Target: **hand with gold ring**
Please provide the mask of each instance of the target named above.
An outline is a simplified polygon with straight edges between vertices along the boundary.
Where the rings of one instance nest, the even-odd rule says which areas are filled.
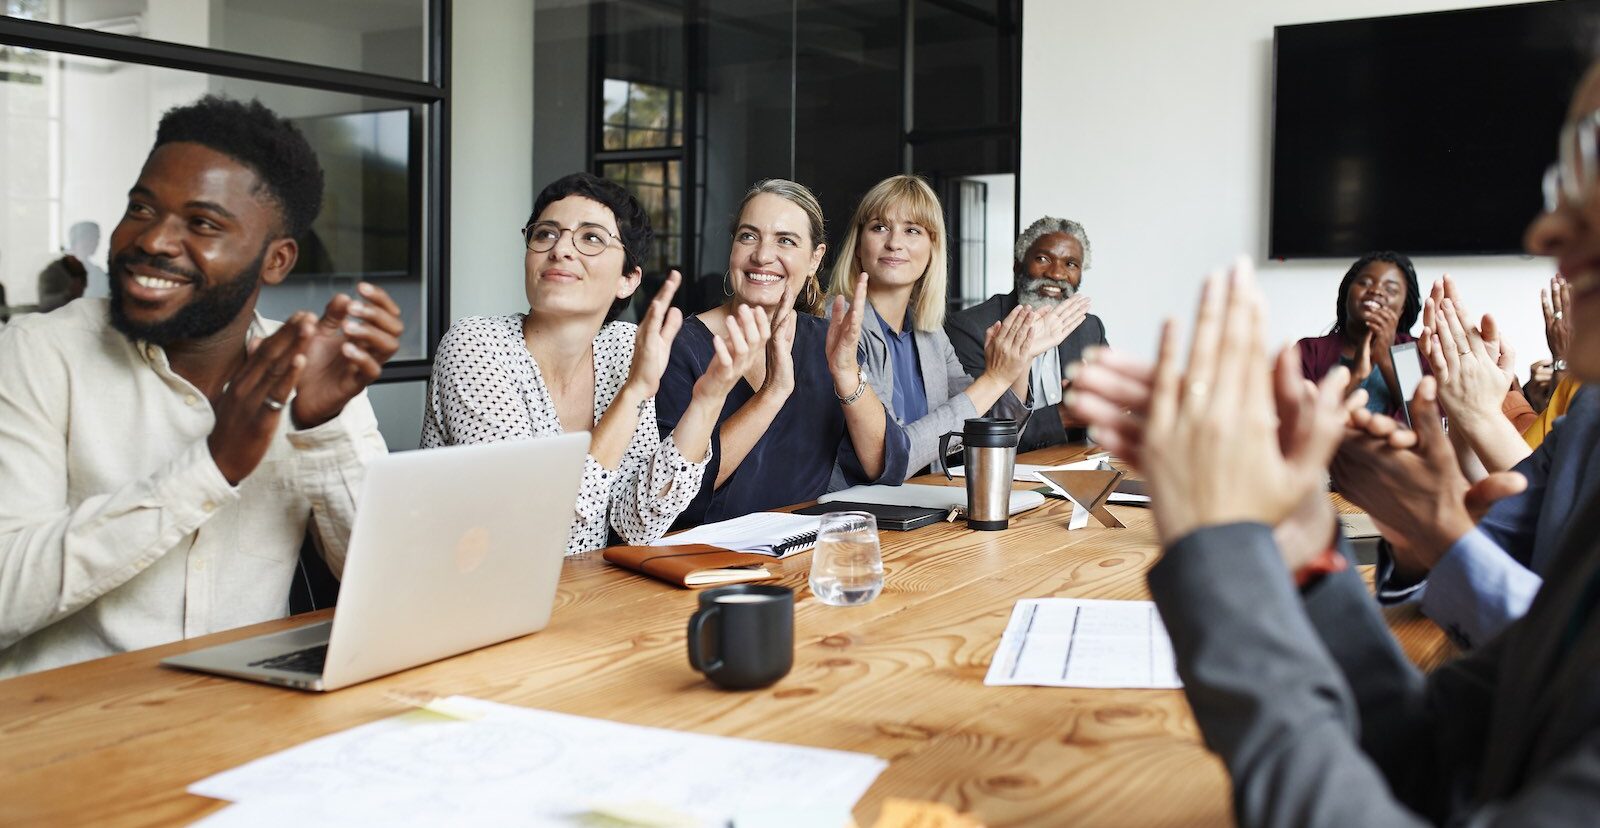
[[[230,485],[237,485],[255,469],[268,450],[278,430],[283,411],[307,363],[306,353],[312,341],[315,317],[302,311],[294,315],[276,332],[266,338],[252,342],[243,365],[236,371],[213,404],[216,421],[206,442],[218,469]]]

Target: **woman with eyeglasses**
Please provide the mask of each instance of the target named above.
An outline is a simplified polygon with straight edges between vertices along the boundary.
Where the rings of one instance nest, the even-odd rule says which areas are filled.
[[[810,500],[828,491],[837,463],[847,484],[903,482],[910,441],[865,380],[856,350],[865,307],[865,282],[849,301],[837,299],[830,321],[817,316],[824,303],[818,275],[825,251],[823,213],[814,195],[804,185],[775,178],[757,183],[744,197],[734,218],[724,304],[686,320],[661,383],[657,413],[663,433],[682,426],[697,384],[713,362],[715,338],[730,331],[746,305],[761,309],[772,321],[772,335],[724,403],[712,441],[712,457],[695,499],[684,511],[679,525],[711,522]]]
[[[985,332],[985,370],[975,378],[967,374],[944,328],[947,271],[945,226],[939,198],[924,180],[913,175],[897,175],[879,182],[861,199],[832,271],[831,295],[849,297],[857,291],[859,273],[869,284],[860,341],[866,378],[908,432],[910,443],[909,469],[919,470],[937,461],[940,436],[961,429],[966,419],[985,415],[1017,420],[1026,419],[1029,369],[1035,357],[1052,349],[1086,318],[1087,298],[1074,297],[1052,309],[1037,311],[1021,304]]]
[[[535,438],[585,430],[593,434],[566,551],[572,555],[606,546],[611,529],[632,545],[660,538],[698,491],[711,453],[711,435],[726,396],[764,347],[770,333],[760,310],[735,306],[719,334],[710,340],[706,369],[687,391],[674,430],[657,431],[654,398],[683,315],[669,303],[681,280],[673,271],[638,325],[616,320],[639,285],[653,235],[644,207],[619,185],[583,172],[550,183],[539,195],[523,235],[526,246],[524,273],[529,312],[493,317],[467,317],[453,324],[440,344],[429,385],[421,447]]]

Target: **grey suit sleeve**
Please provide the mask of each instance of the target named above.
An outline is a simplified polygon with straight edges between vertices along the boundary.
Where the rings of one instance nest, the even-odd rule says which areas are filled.
[[[1398,646],[1359,576],[1352,570],[1327,577],[1305,593],[1305,612],[1352,690],[1359,713],[1361,748],[1387,778],[1392,790],[1411,807],[1440,822],[1467,797],[1468,776],[1461,769],[1477,766],[1482,759],[1501,650],[1498,642],[1471,656],[1450,662],[1424,678]]]
[[[1233,779],[1235,813],[1241,825],[1352,826],[1424,825],[1428,822],[1398,801],[1376,765],[1358,747],[1358,699],[1302,607],[1267,526],[1236,524],[1202,529],[1176,542],[1149,575],[1149,585],[1170,635],[1186,692],[1208,746],[1222,757]],[[1373,631],[1361,626],[1351,633],[1363,638]]]
[[[938,456],[938,444],[940,436],[948,432],[962,430],[966,419],[980,416],[970,398],[963,393],[975,380],[965,369],[953,344],[947,337],[933,337],[941,346],[941,361],[945,367],[949,398],[943,401],[928,400],[930,411],[926,416],[906,426],[911,442],[911,453],[908,468],[918,470],[938,461],[942,464],[943,458]],[[981,415],[1021,420],[1028,413],[1025,404],[1008,389],[992,407]],[[952,446],[960,444],[956,441],[952,441]],[[937,472],[943,465],[934,467]]]
[[[905,430],[910,440],[910,452],[907,467],[913,473],[930,465],[938,458],[938,445],[940,436],[948,432],[962,430],[966,419],[978,416],[969,398],[964,395],[958,394],[922,418],[905,426]]]

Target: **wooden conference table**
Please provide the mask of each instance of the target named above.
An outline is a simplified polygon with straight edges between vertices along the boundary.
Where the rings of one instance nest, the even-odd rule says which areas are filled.
[[[891,763],[854,811],[858,824],[871,826],[886,796],[944,801],[993,825],[1218,825],[1232,822],[1227,781],[1221,764],[1205,750],[1181,691],[987,687],[982,680],[1016,599],[1048,596],[1147,600],[1144,574],[1159,555],[1148,510],[1113,507],[1129,528],[1065,530],[1069,505],[1053,499],[1000,532],[972,532],[959,523],[883,535],[887,587],[877,600],[856,608],[820,605],[805,586],[809,553],[777,563],[785,584],[796,588],[796,659],[792,674],[769,689],[738,693],[716,690],[687,665],[684,630],[697,595],[612,568],[594,554],[567,562],[551,626],[540,633],[328,694],[311,694],[161,668],[156,663],[166,655],[303,622],[304,618],[274,622],[0,682],[0,823],[4,825],[171,825],[195,820],[225,805],[184,792],[193,781],[314,738],[405,711],[386,691],[457,694],[622,722],[876,754]],[[1393,615],[1390,623],[1414,660],[1432,665],[1449,651],[1435,627],[1417,615]],[[1027,463],[1063,463],[1082,451],[1064,446],[1025,455]]]

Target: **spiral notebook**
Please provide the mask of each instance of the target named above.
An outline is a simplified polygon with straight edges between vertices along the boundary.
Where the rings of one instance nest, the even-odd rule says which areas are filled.
[[[652,546],[673,546],[691,544],[704,544],[734,551],[758,554],[781,558],[807,550],[815,545],[820,519],[816,516],[774,512],[758,512],[727,520],[695,527],[653,542]]]

